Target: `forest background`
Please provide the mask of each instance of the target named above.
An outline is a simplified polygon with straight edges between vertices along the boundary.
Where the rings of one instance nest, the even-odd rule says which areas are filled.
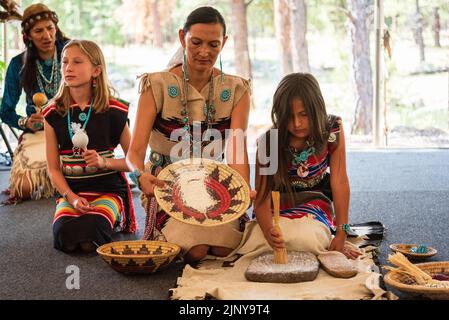
[[[343,118],[349,146],[356,147],[372,146],[372,129],[375,55],[375,4],[373,0],[224,0],[218,1],[140,0],[46,0],[42,1],[58,14],[60,21],[59,26],[68,37],[94,40],[101,45],[105,54],[111,82],[122,98],[131,102],[130,117],[133,124],[138,100],[138,83],[137,76],[145,72],[163,70],[179,48],[178,32],[190,11],[201,5],[212,5],[221,11],[227,23],[229,39],[222,53],[223,68],[226,73],[236,74],[252,79],[253,90],[249,132],[251,144],[258,135],[270,125],[270,112],[273,93],[282,76],[291,72],[311,72],[319,80],[329,113],[339,115]],[[382,145],[392,147],[449,147],[449,3],[445,0],[411,0],[395,1],[385,0],[384,5],[385,24],[382,45],[383,76],[381,102],[381,126],[383,134]],[[7,26],[8,60],[23,49],[19,22],[10,21]],[[22,0],[18,2],[22,8],[39,1]],[[1,66],[3,75],[7,60]]]

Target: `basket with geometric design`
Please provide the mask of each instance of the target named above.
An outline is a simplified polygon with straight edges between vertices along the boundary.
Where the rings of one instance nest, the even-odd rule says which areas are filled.
[[[121,241],[108,243],[97,248],[97,252],[103,259],[107,263],[115,270],[118,272],[130,274],[144,274],[153,273],[159,270],[166,268],[180,252],[180,248],[178,245],[161,241],[135,240],[129,241]]]
[[[249,186],[241,175],[235,170],[226,164],[208,159],[195,158],[176,162],[162,169],[157,177],[166,183],[164,187],[155,186],[154,193],[158,203],[162,209],[172,217],[184,223],[205,226],[215,226],[228,223],[241,217],[249,207],[251,203]]]

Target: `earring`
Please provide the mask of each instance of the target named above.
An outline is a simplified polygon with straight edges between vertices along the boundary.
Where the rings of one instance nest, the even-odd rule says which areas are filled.
[[[220,67],[221,81],[223,85],[224,82],[224,75],[223,71],[222,62],[221,54],[220,53],[219,60]]]
[[[95,89],[97,86],[97,82],[96,78],[93,78],[92,83],[92,87]]]
[[[33,46],[33,42],[31,41],[30,40],[27,46],[28,48],[32,48]]]

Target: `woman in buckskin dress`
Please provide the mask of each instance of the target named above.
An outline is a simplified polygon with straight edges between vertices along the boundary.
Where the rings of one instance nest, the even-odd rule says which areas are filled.
[[[190,13],[183,27],[179,32],[179,38],[184,51],[183,63],[176,64],[165,71],[145,74],[142,78],[140,88],[141,93],[131,145],[127,158],[128,164],[142,192],[147,213],[145,239],[162,239],[180,245],[186,262],[199,261],[209,253],[216,256],[226,256],[238,245],[242,236],[241,221],[235,220],[219,226],[205,227],[183,223],[171,218],[159,208],[153,195],[154,186],[163,184],[155,177],[162,168],[182,157],[180,153],[173,152],[178,145],[178,137],[193,145],[190,134],[197,129],[203,134],[206,129],[217,129],[220,136],[212,141],[222,152],[211,152],[208,157],[221,162],[225,157],[228,164],[240,173],[249,185],[249,168],[246,147],[246,138],[241,150],[237,150],[237,137],[231,133],[226,151],[223,150],[226,140],[225,134],[227,129],[234,129],[234,132],[246,132],[248,123],[250,100],[250,83],[241,77],[226,74],[214,66],[227,40],[225,21],[220,13],[212,7],[201,7]],[[150,160],[144,168],[144,160],[148,144],[151,150]],[[236,161],[236,154],[244,156],[241,164]],[[189,151],[197,152],[194,145]]]

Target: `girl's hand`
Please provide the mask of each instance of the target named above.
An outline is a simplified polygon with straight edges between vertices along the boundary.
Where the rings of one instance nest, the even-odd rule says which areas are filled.
[[[81,197],[77,197],[71,204],[76,210],[82,213],[86,213],[92,210],[93,207],[90,204],[85,198]]]
[[[105,169],[107,166],[106,159],[102,157],[94,150],[87,150],[83,152],[83,157],[89,167],[95,167],[101,169]]]
[[[263,234],[270,246],[274,249],[281,249],[285,248],[285,244],[284,240],[281,236],[280,232],[279,231],[276,227],[273,227]]]
[[[146,196],[153,196],[154,194],[154,187],[156,186],[160,187],[164,187],[165,183],[161,180],[152,175],[148,172],[143,172],[139,178],[138,177],[140,191],[141,190]]]
[[[338,251],[344,254],[347,258],[355,260],[359,255],[360,257],[361,253],[345,245],[346,237],[346,233],[337,231],[336,235],[331,242],[331,243],[329,247],[329,251]]]

